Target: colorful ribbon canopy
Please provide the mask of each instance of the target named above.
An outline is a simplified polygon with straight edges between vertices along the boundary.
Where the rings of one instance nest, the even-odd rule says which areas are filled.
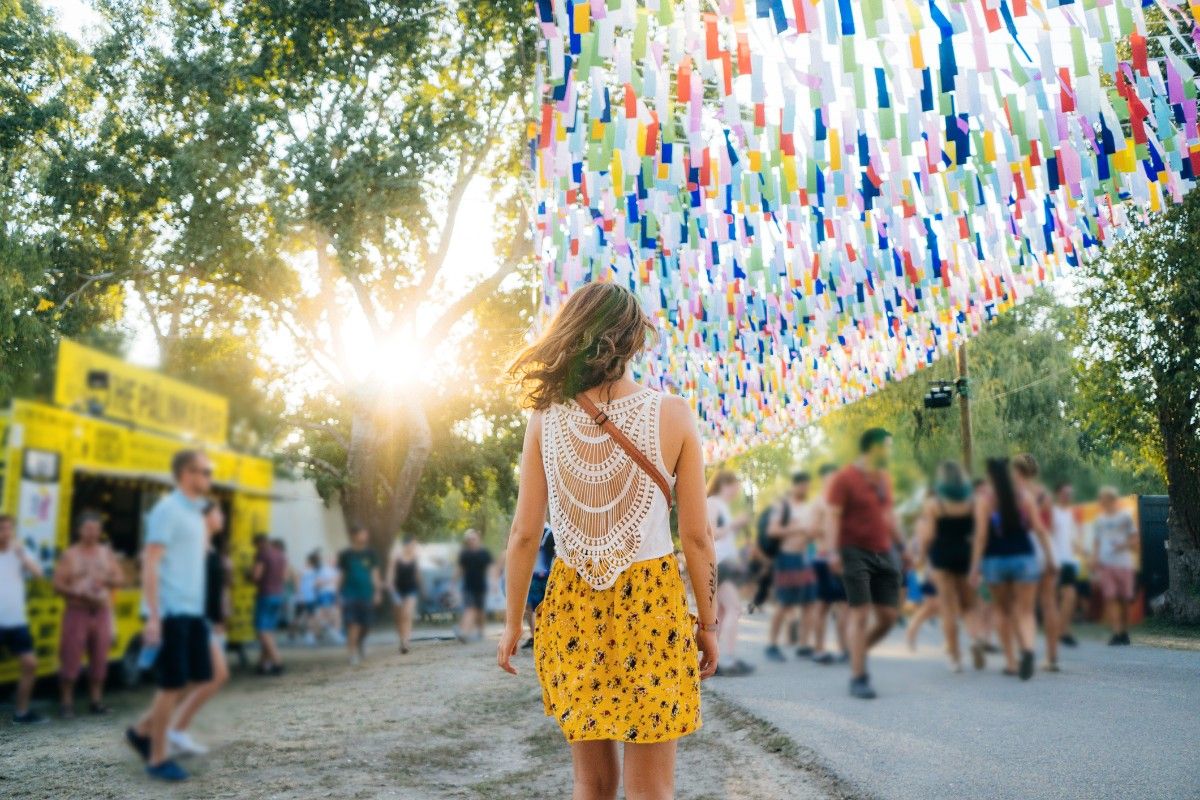
[[[588,280],[616,280],[636,290],[665,333],[641,369],[646,380],[693,398],[712,458],[793,429],[933,362],[946,350],[1118,233],[1130,213],[1152,212],[1180,199],[1200,174],[1200,132],[1197,125],[1200,1],[1080,0],[536,0],[545,48],[529,145],[538,194],[536,221],[547,311]]]

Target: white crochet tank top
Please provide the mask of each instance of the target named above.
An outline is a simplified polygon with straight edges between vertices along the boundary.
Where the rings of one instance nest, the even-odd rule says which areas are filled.
[[[589,415],[573,401],[553,405],[543,413],[542,452],[549,493],[549,509],[557,556],[597,590],[608,589],[631,563],[663,557],[673,552],[667,501],[659,487]],[[607,404],[596,404],[661,471],[673,488],[675,479],[662,461],[659,428],[662,393],[645,388]]]

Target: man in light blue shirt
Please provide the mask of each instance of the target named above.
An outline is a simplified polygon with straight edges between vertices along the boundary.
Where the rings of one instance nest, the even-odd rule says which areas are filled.
[[[183,691],[191,684],[205,683],[212,678],[209,632],[204,616],[206,531],[202,512],[211,487],[212,469],[209,458],[197,450],[182,450],[172,458],[172,471],[177,488],[158,502],[147,518],[142,571],[143,601],[146,620],[142,634],[142,647],[158,649],[155,661],[159,689],[148,711],[125,733],[128,742],[146,762],[147,773],[154,778],[171,781],[185,780],[189,775],[173,760],[167,758],[167,730],[175,707]]]
[[[151,546],[160,545],[162,549],[157,572],[157,614],[151,612],[152,599],[147,593],[145,603],[149,619],[178,615],[202,616],[204,609],[204,562],[206,550],[206,533],[202,512],[207,500],[203,494],[193,499],[178,488],[158,501],[148,516],[145,543],[149,552]]]

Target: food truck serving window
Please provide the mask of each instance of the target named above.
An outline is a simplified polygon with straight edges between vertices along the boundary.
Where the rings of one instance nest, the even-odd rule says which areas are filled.
[[[105,532],[115,551],[121,555],[132,558],[136,556],[142,542],[144,522],[146,515],[157,499],[170,490],[169,484],[139,477],[127,477],[79,472],[75,474],[71,508],[71,520],[76,519],[83,511],[94,511],[103,515]]]

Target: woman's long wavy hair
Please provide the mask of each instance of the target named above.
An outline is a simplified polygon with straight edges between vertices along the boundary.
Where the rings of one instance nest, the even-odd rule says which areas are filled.
[[[621,379],[629,362],[646,348],[648,337],[655,335],[655,326],[642,308],[635,294],[623,286],[611,283],[590,283],[572,293],[537,340],[519,353],[508,368],[508,375],[521,387],[524,405],[540,410],[575,397],[582,392]]]

